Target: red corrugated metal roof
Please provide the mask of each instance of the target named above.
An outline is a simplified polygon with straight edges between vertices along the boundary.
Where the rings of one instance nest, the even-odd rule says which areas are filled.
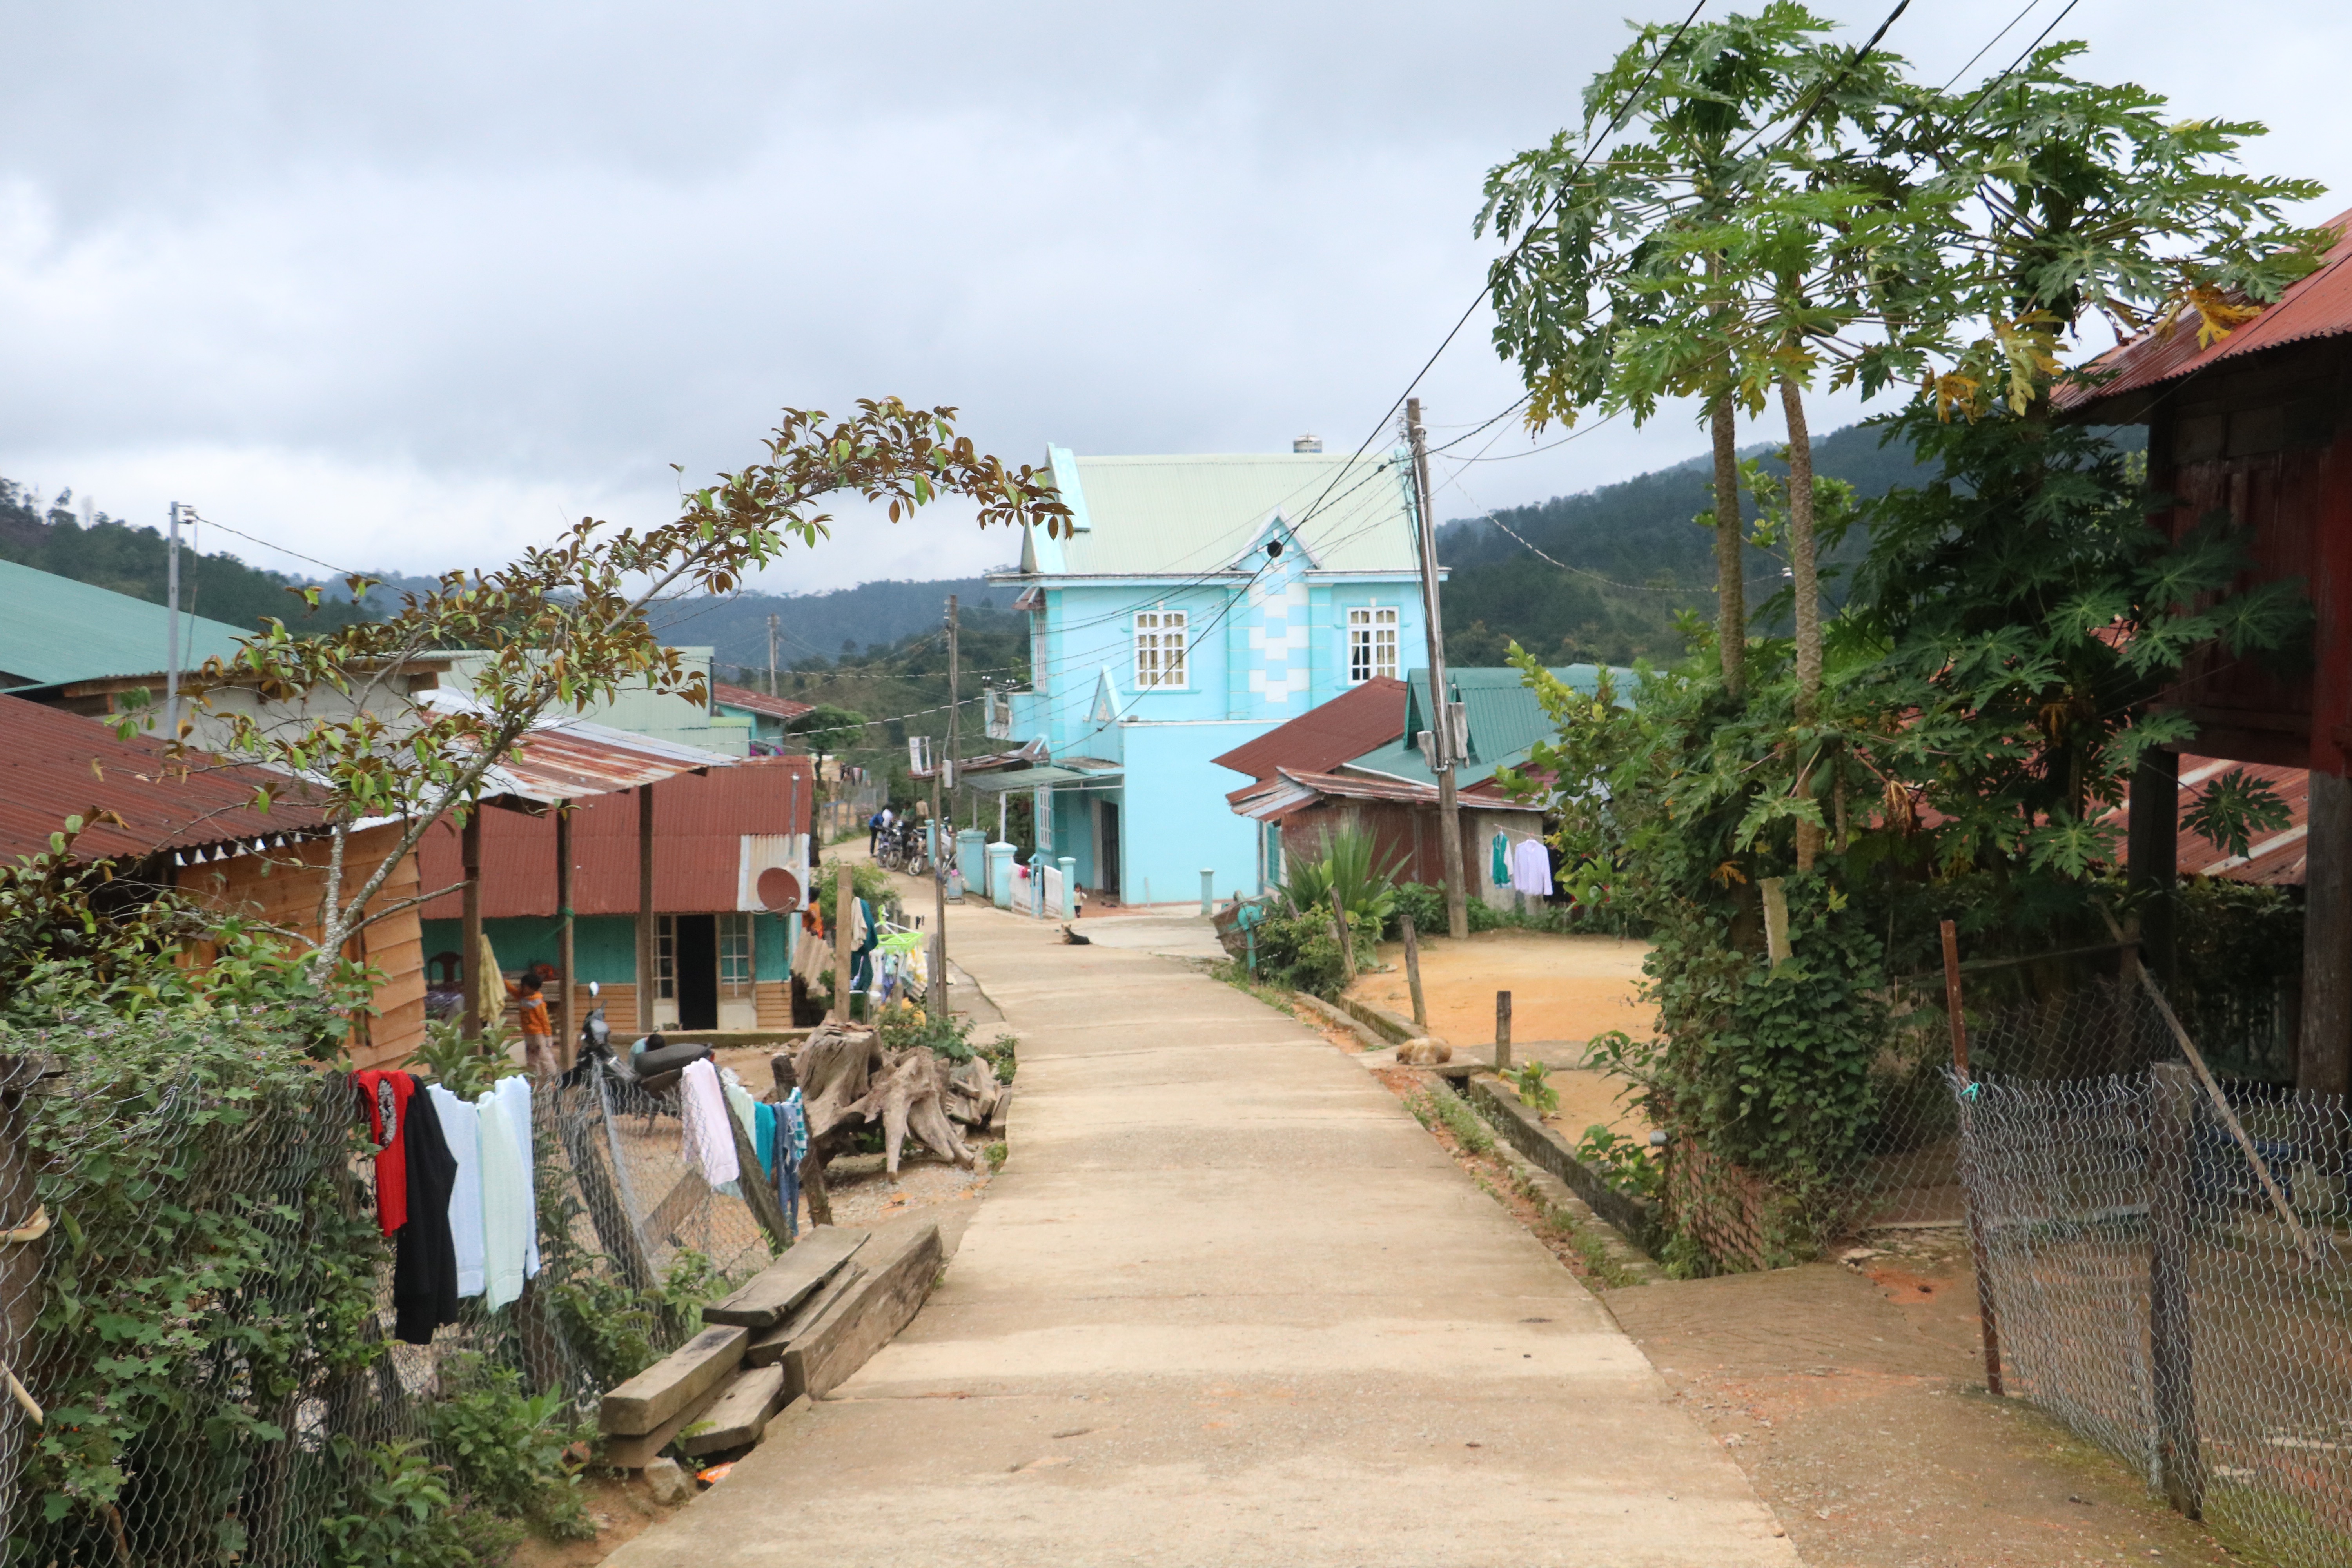
[[[2255,836],[2244,858],[2231,857],[2185,827],[2179,834],[2176,847],[2177,870],[2181,876],[2199,875],[2265,885],[2301,886],[2305,880],[2308,821],[2309,773],[2304,769],[2240,763],[2231,761],[2183,754],[2179,759],[2179,810],[2183,816],[2194,806],[2207,783],[2240,766],[2250,778],[2269,784],[2288,807],[2291,820],[2285,828]],[[2127,819],[2128,800],[2105,819],[2118,826]]]
[[[570,714],[540,719],[520,739],[517,750],[483,776],[485,796],[507,796],[544,804],[628,789],[686,773],[731,765],[737,759],[679,743],[593,723]],[[465,693],[443,688],[417,694],[418,706],[446,711],[481,710],[481,705]]]
[[[2287,288],[2278,301],[2209,346],[2200,347],[2197,321],[2192,313],[2175,321],[2168,331],[2149,331],[2106,353],[2092,363],[2091,370],[2113,374],[2101,385],[2069,384],[2053,393],[2053,404],[2062,410],[2073,411],[2203,370],[2221,361],[2305,340],[2352,332],[2352,211],[2327,221],[2340,237],[2319,268]]]
[[[712,701],[789,721],[814,711],[814,705],[727,683],[712,682],[710,688]]]
[[[737,910],[741,839],[746,836],[808,833],[814,791],[810,758],[751,758],[704,775],[683,774],[660,782],[656,790],[655,902],[661,912],[715,912]],[[638,906],[638,805],[631,793],[592,795],[573,806],[574,910],[577,915],[636,913]],[[552,917],[556,910],[553,818],[494,808],[483,813],[483,902],[485,918]],[[463,878],[457,830],[446,820],[427,834],[420,848],[423,886],[426,892],[451,886]],[[422,919],[457,919],[462,912],[460,897],[452,891],[423,907]]]
[[[1402,680],[1376,677],[1213,760],[1214,763],[1257,780],[1270,780],[1278,769],[1320,773],[1398,739],[1403,734],[1406,687]]]
[[[43,851],[67,816],[111,810],[124,824],[87,826],[77,844],[81,859],[142,858],[162,849],[194,849],[316,831],[326,817],[293,780],[256,768],[226,765],[197,753],[180,763],[166,758],[162,742],[142,737],[121,741],[107,723],[17,698],[0,696],[0,854],[26,855]],[[268,812],[255,809],[256,791],[266,785],[273,792]]]

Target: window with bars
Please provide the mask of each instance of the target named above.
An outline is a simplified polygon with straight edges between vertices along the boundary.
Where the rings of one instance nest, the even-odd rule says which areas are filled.
[[[1395,679],[1398,673],[1399,611],[1393,607],[1370,606],[1349,610],[1349,684],[1360,684],[1375,678]]]
[[[676,916],[659,914],[656,918],[656,997],[660,1000],[675,1001],[677,997],[677,937]]]
[[[1137,613],[1135,619],[1135,687],[1139,690],[1185,687],[1188,682],[1186,647],[1188,612],[1160,609]]]
[[[719,994],[722,999],[741,999],[752,996],[755,973],[753,946],[752,914],[746,912],[719,914],[717,918],[719,973]]]

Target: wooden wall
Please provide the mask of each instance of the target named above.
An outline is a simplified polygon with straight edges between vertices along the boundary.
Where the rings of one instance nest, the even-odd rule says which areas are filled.
[[[177,868],[176,885],[190,897],[225,913],[246,915],[316,939],[329,843],[313,841]],[[361,1020],[362,1031],[349,1053],[358,1068],[394,1066],[406,1059],[425,1041],[425,982],[420,921],[414,906],[394,913],[363,930],[346,948],[347,954],[374,966],[383,976],[375,994],[376,1016]],[[353,835],[347,854],[343,886],[349,890],[372,875],[396,846],[401,827],[393,823]],[[394,868],[374,902],[378,909],[413,899],[420,892],[416,858],[411,853]]]

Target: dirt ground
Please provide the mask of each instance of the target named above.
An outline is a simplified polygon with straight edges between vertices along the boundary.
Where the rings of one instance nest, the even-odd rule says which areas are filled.
[[[1423,938],[1420,943],[1423,987],[1429,1028],[1453,1046],[1457,1059],[1492,1060],[1496,991],[1509,990],[1513,996],[1513,1060],[1521,1063],[1541,1058],[1553,1070],[1551,1081],[1560,1096],[1559,1110],[1545,1119],[1573,1142],[1592,1124],[1607,1125],[1622,1136],[1646,1137],[1648,1121],[1617,1101],[1622,1082],[1577,1067],[1591,1037],[1615,1029],[1644,1037],[1654,1027],[1654,1013],[1637,998],[1647,944],[1629,939],[1497,930],[1475,934],[1461,944],[1444,938]],[[1401,942],[1381,944],[1383,969],[1363,974],[1349,993],[1409,1017],[1412,1010]]]
[[[1430,1130],[1442,1147],[1601,1298],[1695,1418],[1731,1453],[1811,1568],[2065,1568],[2088,1563],[2211,1564],[2242,1563],[2204,1530],[2167,1510],[2120,1463],[2071,1436],[2027,1405],[1986,1394],[1972,1282],[1963,1237],[1957,1228],[1879,1234],[1839,1261],[1760,1274],[1609,1288],[1570,1239],[1545,1226],[1495,1159],[1465,1151],[1439,1122]],[[1453,1091],[1416,1068],[1378,1068],[1374,1075],[1402,1097]],[[1335,1025],[1322,1030],[1337,1048],[1360,1055],[1362,1040]]]

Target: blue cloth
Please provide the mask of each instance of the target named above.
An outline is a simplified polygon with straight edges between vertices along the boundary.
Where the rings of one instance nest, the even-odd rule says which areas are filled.
[[[754,1146],[763,1172],[774,1171],[775,1120],[775,1107],[763,1101],[756,1104],[754,1110]]]
[[[808,1133],[802,1091],[796,1088],[781,1105],[773,1107],[774,1119],[772,1124],[775,1156],[772,1167],[780,1205],[783,1213],[789,1238],[797,1239],[801,1164],[808,1151]]]
[[[879,941],[879,924],[870,901],[861,898],[856,900],[864,919],[864,942],[853,951],[851,988],[854,993],[873,991],[873,955]]]

